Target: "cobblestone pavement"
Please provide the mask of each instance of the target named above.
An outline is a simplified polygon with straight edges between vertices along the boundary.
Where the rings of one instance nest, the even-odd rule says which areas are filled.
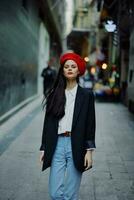
[[[120,104],[108,103],[96,103],[97,132],[96,133],[96,149],[93,156],[94,160],[94,164],[92,169],[84,173],[83,176],[80,191],[80,200],[134,200],[134,116],[128,112],[127,108]],[[0,137],[0,200],[49,200],[48,191],[48,181],[49,169],[41,173],[41,167],[39,163],[39,151],[43,118],[43,112],[39,106],[39,102],[28,106],[15,115],[1,126]]]

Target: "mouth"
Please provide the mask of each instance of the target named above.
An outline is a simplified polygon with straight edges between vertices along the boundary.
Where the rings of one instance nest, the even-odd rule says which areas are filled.
[[[74,74],[71,72],[66,73],[69,75],[70,75]]]

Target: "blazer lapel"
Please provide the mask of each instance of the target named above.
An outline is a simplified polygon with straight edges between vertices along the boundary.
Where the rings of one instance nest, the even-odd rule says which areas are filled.
[[[82,89],[79,85],[78,87],[76,95],[76,98],[74,108],[73,120],[72,125],[72,130],[73,130],[77,121],[77,119],[79,115],[80,111],[82,107],[82,105],[84,98]]]

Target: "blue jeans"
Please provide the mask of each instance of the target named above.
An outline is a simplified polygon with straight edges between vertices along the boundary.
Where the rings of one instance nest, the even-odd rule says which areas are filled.
[[[53,156],[52,162],[50,170],[49,181],[49,193],[52,200],[78,200],[78,195],[81,181],[82,175],[82,173],[77,170],[74,165],[73,161],[71,143],[71,137],[68,137],[58,136],[58,139],[56,148],[55,152]]]

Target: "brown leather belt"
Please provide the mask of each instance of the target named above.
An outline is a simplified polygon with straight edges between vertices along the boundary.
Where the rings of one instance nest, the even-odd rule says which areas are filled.
[[[63,133],[59,134],[59,136],[62,136],[67,137],[71,136],[71,132],[67,131],[66,131]]]

